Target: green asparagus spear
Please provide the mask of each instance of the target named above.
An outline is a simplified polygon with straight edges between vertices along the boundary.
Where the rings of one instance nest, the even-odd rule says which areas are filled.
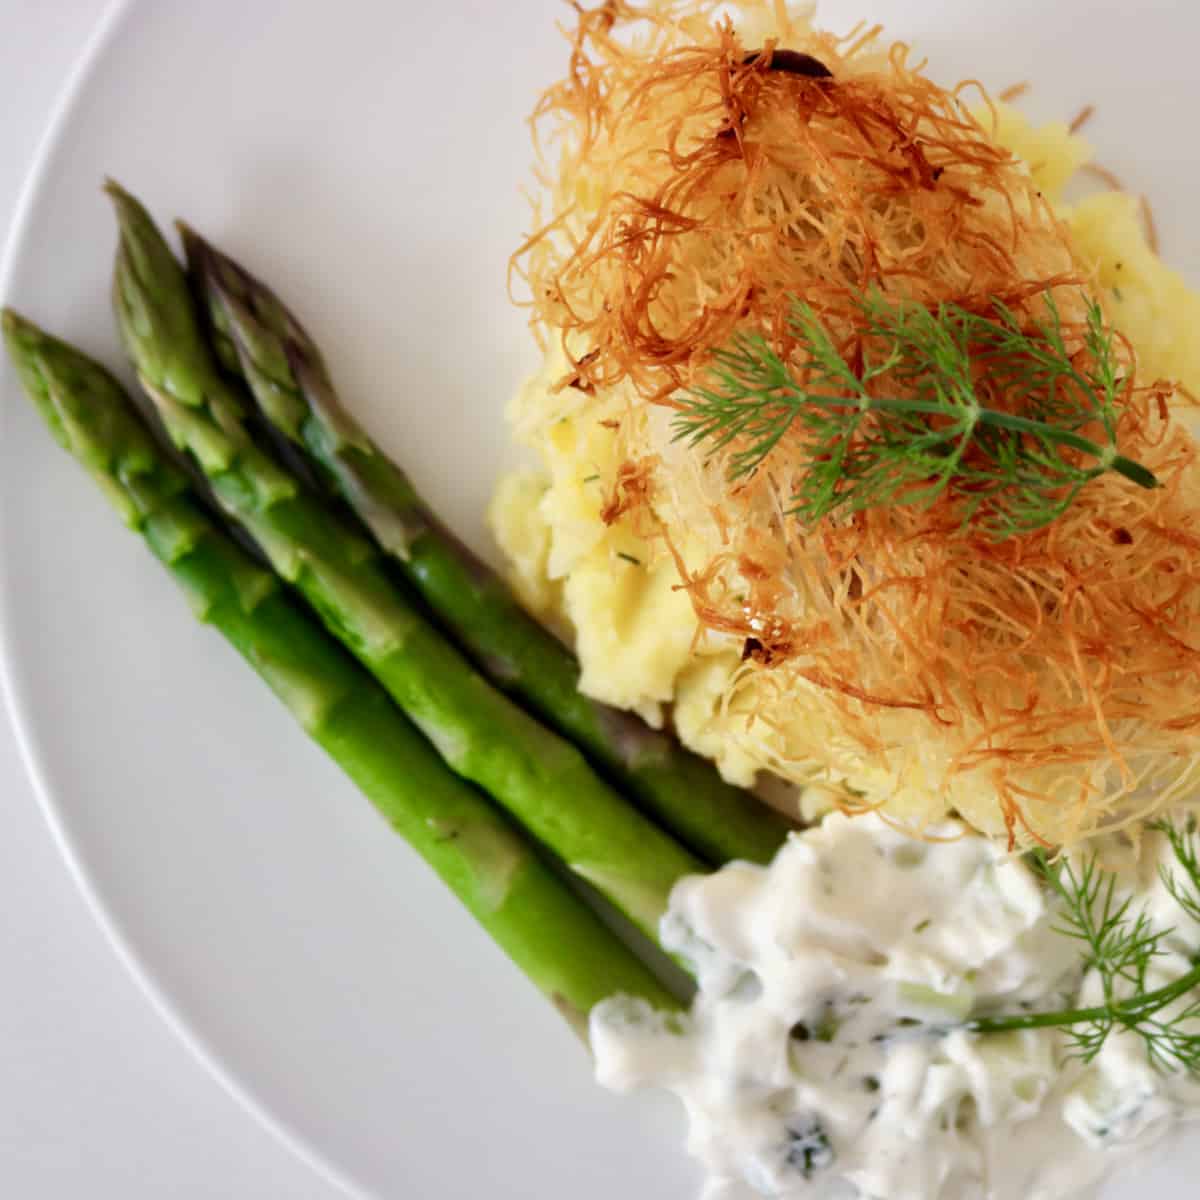
[[[789,823],[744,791],[723,782],[713,765],[631,715],[591,700],[579,693],[579,665],[568,649],[522,609],[504,583],[436,518],[403,471],[388,458],[341,406],[320,351],[295,317],[268,287],[181,223],[190,271],[209,318],[214,347],[223,366],[245,377],[264,417],[315,461],[318,471],[354,510],[433,611],[497,686],[513,695],[577,745],[679,839],[716,865],[735,858],[767,863],[786,837]]]
[[[588,1009],[606,995],[626,991],[667,1009],[678,1005],[642,963],[551,870],[483,797],[448,769],[377,684],[283,592],[276,577],[260,567],[211,523],[190,494],[186,477],[160,451],[133,412],[128,398],[104,368],[6,309],[2,320],[4,339],[25,386],[58,442],[90,471],[130,527],[140,533],[187,594],[197,614],[220,631],[264,679],[308,733],[343,768],[391,824],[435,870],[503,950],[585,1036]]]
[[[480,785],[511,812],[524,827],[654,939],[673,884],[682,876],[702,870],[704,866],[597,777],[579,752],[492,688],[405,598],[384,573],[375,547],[308,494],[247,436],[239,395],[226,383],[203,338],[183,271],[141,204],[114,184],[109,184],[121,229],[113,296],[122,337],[144,388],[178,448],[188,452],[208,477],[219,505],[248,531],[278,573],[300,590],[329,628],[357,655],[457,772]]]

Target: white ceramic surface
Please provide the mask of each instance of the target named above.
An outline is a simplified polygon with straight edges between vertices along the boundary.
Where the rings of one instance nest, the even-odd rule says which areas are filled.
[[[113,950],[63,861],[22,763],[11,721],[0,711],[0,792],[4,815],[0,861],[0,1011],[0,1195],[48,1200],[132,1200],[170,1195],[171,1200],[212,1200],[213,1196],[332,1200],[345,1193],[326,1182],[250,1115],[148,1005],[144,992]],[[106,8],[108,0],[5,0],[0,54],[4,101],[0,108],[0,241],[6,243],[22,186],[66,80]]]
[[[576,1043],[490,945],[211,631],[201,628],[136,540],[123,533],[81,472],[52,446],[6,372],[0,375],[0,604],[9,690],[29,767],[71,862],[117,945],[189,1042],[313,1164],[365,1196],[600,1200],[615,1193],[684,1200],[697,1178],[679,1149],[683,1120],[662,1101],[617,1099],[595,1089]],[[562,59],[553,0],[447,0],[436,6],[381,1],[145,0],[114,15],[53,128],[27,197],[0,292],[32,316],[115,363],[119,360],[106,300],[112,224],[97,185],[109,173],[142,195],[162,219],[183,215],[279,284],[324,343],[345,394],[461,531],[482,546],[480,512],[506,453],[502,404],[531,356],[520,318],[504,301],[504,261],[526,218],[517,190],[529,157],[521,118]],[[828,0],[822,18],[837,29],[866,14],[917,40],[945,75],[977,74],[994,86],[1034,78],[1033,112],[1068,116],[1090,100],[1101,108],[1090,133],[1106,162],[1154,197],[1168,257],[1200,283],[1200,234],[1188,218],[1200,186],[1200,153],[1187,138],[1198,92],[1191,66],[1200,10],[1163,0],[1137,6],[1070,2],[942,5],[923,0]],[[1200,1149],[1183,1143],[1106,1192],[1106,1200],[1190,1197]]]

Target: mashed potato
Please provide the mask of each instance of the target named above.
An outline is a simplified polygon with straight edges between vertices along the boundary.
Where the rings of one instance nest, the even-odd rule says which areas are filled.
[[[542,368],[513,399],[509,415],[516,438],[536,450],[543,468],[502,479],[490,511],[491,528],[510,564],[512,581],[533,613],[570,631],[582,665],[582,689],[596,699],[637,711],[654,725],[670,719],[685,744],[714,760],[729,781],[750,786],[761,771],[775,772],[800,785],[818,784],[887,808],[897,818],[923,826],[953,807],[986,832],[1004,830],[995,797],[977,779],[951,790],[934,785],[944,765],[916,744],[884,761],[839,738],[819,693],[795,698],[795,718],[789,726],[788,697],[766,697],[769,674],[741,672],[742,639],[701,630],[672,556],[641,538],[628,519],[606,525],[601,512],[617,468],[615,442],[604,423],[620,407],[619,389],[610,400],[555,387],[568,371],[560,351],[551,349]],[[1085,141],[1060,123],[1034,127],[1016,110],[1003,106],[997,111],[996,138],[1025,161],[1038,186],[1068,224],[1078,260],[1090,269],[1112,320],[1136,348],[1143,375],[1172,378],[1200,395],[1200,299],[1150,248],[1134,197],[1106,191],[1067,205],[1063,194],[1092,155]],[[750,713],[771,712],[774,703],[781,720],[747,719]],[[687,544],[676,549],[688,561]]]

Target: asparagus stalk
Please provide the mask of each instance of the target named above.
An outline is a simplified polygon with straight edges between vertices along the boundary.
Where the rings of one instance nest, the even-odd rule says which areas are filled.
[[[597,777],[579,752],[492,688],[387,579],[375,547],[311,496],[247,435],[240,396],[226,383],[204,340],[182,270],[142,205],[114,184],[109,184],[121,231],[113,285],[119,329],[142,384],[176,445],[200,465],[226,515],[242,524],[280,575],[300,591],[329,627],[379,680],[455,771],[481,786],[573,871],[592,884],[653,939],[673,885],[681,876],[703,870],[704,866]]]
[[[678,1005],[643,965],[476,790],[453,774],[371,677],[291,601],[276,579],[217,529],[196,501],[182,472],[161,452],[133,412],[129,399],[104,368],[6,309],[2,321],[4,338],[24,385],[56,439],[92,474],[126,523],[141,535],[186,593],[198,615],[221,632],[263,678],[307,732],[342,767],[390,823],[432,867],[509,957],[585,1036],[587,1014],[594,1003],[618,991],[641,996],[660,1008]]]
[[[383,453],[341,405],[319,350],[296,318],[267,286],[181,223],[190,272],[209,318],[213,346],[223,366],[245,378],[265,419],[315,462],[317,470],[353,509],[441,621],[498,687],[513,695],[578,746],[680,840],[715,865],[734,859],[768,862],[787,836],[788,822],[746,792],[724,782],[713,765],[631,715],[586,698],[578,690],[580,667],[571,652],[519,605],[506,585],[437,519],[404,472]]]

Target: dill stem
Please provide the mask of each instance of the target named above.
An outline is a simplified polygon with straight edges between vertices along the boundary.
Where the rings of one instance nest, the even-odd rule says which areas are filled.
[[[1122,456],[1071,430],[1063,429],[1045,422],[981,406],[965,406],[960,411],[971,416],[971,425],[985,424],[1027,434],[1068,445],[1102,462],[1105,469],[1111,469],[1142,488],[1150,489],[1158,486],[1157,476],[1142,464]],[[951,416],[954,412],[938,401],[927,401],[862,397],[856,406],[863,411],[872,411]],[[805,398],[826,407],[834,407],[834,398],[810,395]]]
[[[1048,1027],[1064,1027],[1088,1022],[1111,1021],[1124,1025],[1135,1024],[1159,1011],[1174,1000],[1200,985],[1200,964],[1176,980],[1156,990],[1117,1004],[1070,1010],[1064,1010],[1008,1016],[976,1018],[966,1023],[966,1028],[970,1033],[989,1034]]]
[[[857,364],[849,362],[817,312],[797,298],[789,327],[796,343],[782,357],[762,333],[739,333],[713,360],[717,388],[695,388],[673,423],[674,436],[694,446],[709,441],[714,452],[733,447],[726,468],[730,482],[752,477],[798,422],[808,463],[791,511],[811,526],[834,510],[910,504],[928,506],[947,492],[962,500],[963,525],[978,517],[982,534],[995,541],[1041,529],[1061,516],[1085,485],[1111,471],[1144,490],[1159,486],[1151,469],[1119,453],[1116,434],[1123,375],[1099,304],[1089,300],[1083,345],[1093,365],[1081,370],[1067,345],[1054,296],[1048,289],[1043,298],[1050,319],[1030,330],[998,299],[992,317],[944,303],[932,311],[912,301],[890,302],[873,290],[857,300],[873,350]],[[1020,397],[1019,413],[983,406],[975,364],[998,376],[1005,396]],[[875,397],[874,390],[889,391],[888,378],[910,395]],[[804,382],[792,370],[793,352],[806,363]],[[877,429],[863,419],[875,413]]]
[[[1111,469],[1136,485],[1148,489],[1152,489],[1160,486],[1154,473],[1140,463],[1119,455],[1112,461]]]
[[[992,409],[980,408],[977,411],[980,422],[1021,432],[1025,432],[1073,447],[1103,462],[1106,467],[1115,471],[1137,485],[1148,489],[1158,487],[1157,477],[1147,468],[1133,460],[1114,454],[1108,449],[1070,430],[1065,430],[1042,422]]]

